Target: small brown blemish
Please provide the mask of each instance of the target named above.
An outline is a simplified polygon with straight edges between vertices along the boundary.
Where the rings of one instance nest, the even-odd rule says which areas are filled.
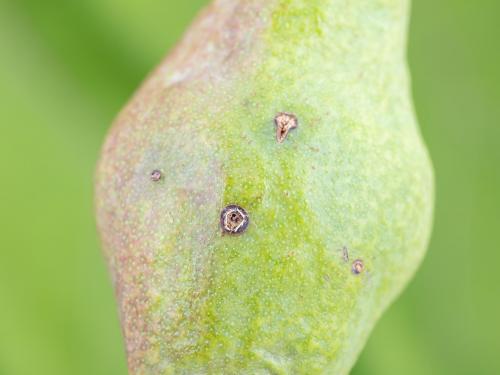
[[[159,181],[162,177],[162,172],[160,170],[156,169],[151,172],[150,177],[153,182],[155,182]]]
[[[345,245],[342,249],[342,253],[344,261],[347,262],[349,261],[349,254],[348,249]]]
[[[248,226],[249,222],[249,218],[247,212],[241,207],[237,205],[229,205],[222,210],[220,218],[220,224],[223,232],[231,234],[239,234],[244,232]]]
[[[298,118],[293,114],[281,112],[276,115],[274,120],[276,127],[276,138],[278,143],[283,143],[285,140],[290,130],[297,128],[298,124]]]
[[[352,265],[352,273],[356,275],[358,275],[363,272],[364,268],[364,263],[359,259],[358,259],[354,261]]]

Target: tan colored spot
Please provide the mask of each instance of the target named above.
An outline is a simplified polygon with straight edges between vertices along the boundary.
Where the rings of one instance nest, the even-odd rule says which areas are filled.
[[[298,118],[294,115],[289,113],[281,112],[276,115],[274,120],[276,127],[276,138],[278,143],[283,143],[285,140],[290,130],[297,128],[298,124]]]
[[[220,221],[222,230],[227,233],[234,234],[239,234],[245,231],[249,223],[249,219],[248,215],[245,210],[241,207],[236,205],[229,205],[221,212],[221,216]]]
[[[356,275],[357,275],[363,272],[364,268],[364,263],[359,259],[358,259],[354,261],[352,265],[352,273]]]
[[[162,177],[162,173],[161,171],[156,169],[152,171],[150,176],[151,180],[155,182],[159,181]]]

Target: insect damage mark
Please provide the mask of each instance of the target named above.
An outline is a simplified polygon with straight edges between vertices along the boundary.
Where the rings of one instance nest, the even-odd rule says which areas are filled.
[[[362,273],[364,269],[364,264],[362,260],[358,259],[354,261],[351,268],[353,274],[358,275]]]
[[[348,249],[345,245],[342,249],[342,256],[344,261],[347,262],[349,261],[349,254]]]
[[[220,224],[223,232],[231,234],[238,234],[243,233],[247,229],[249,222],[249,217],[246,211],[241,207],[237,205],[229,205],[222,210],[220,218]]]
[[[150,175],[150,179],[154,182],[158,182],[162,177],[162,172],[160,170],[156,169],[152,171]]]
[[[276,127],[276,139],[278,143],[283,143],[287,137],[290,130],[294,129],[298,127],[298,121],[297,117],[293,114],[281,112],[276,115],[274,120]]]

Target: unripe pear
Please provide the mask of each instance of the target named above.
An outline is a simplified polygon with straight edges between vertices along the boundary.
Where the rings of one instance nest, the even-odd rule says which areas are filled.
[[[153,72],[118,117],[105,142],[97,172],[96,197],[98,225],[116,292],[131,374],[348,374],[376,321],[412,277],[424,255],[430,231],[433,201],[433,172],[419,132],[412,107],[405,54],[408,4],[405,0],[216,0],[199,16],[175,50]]]

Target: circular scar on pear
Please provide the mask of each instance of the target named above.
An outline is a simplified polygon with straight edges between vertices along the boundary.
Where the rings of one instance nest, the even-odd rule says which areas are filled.
[[[221,214],[220,222],[223,232],[231,234],[240,234],[244,232],[247,228],[249,223],[249,218],[247,212],[241,207],[237,205],[230,205],[225,207]]]
[[[157,182],[161,180],[162,176],[162,172],[160,170],[156,169],[152,171],[150,175],[150,178],[153,182]]]

